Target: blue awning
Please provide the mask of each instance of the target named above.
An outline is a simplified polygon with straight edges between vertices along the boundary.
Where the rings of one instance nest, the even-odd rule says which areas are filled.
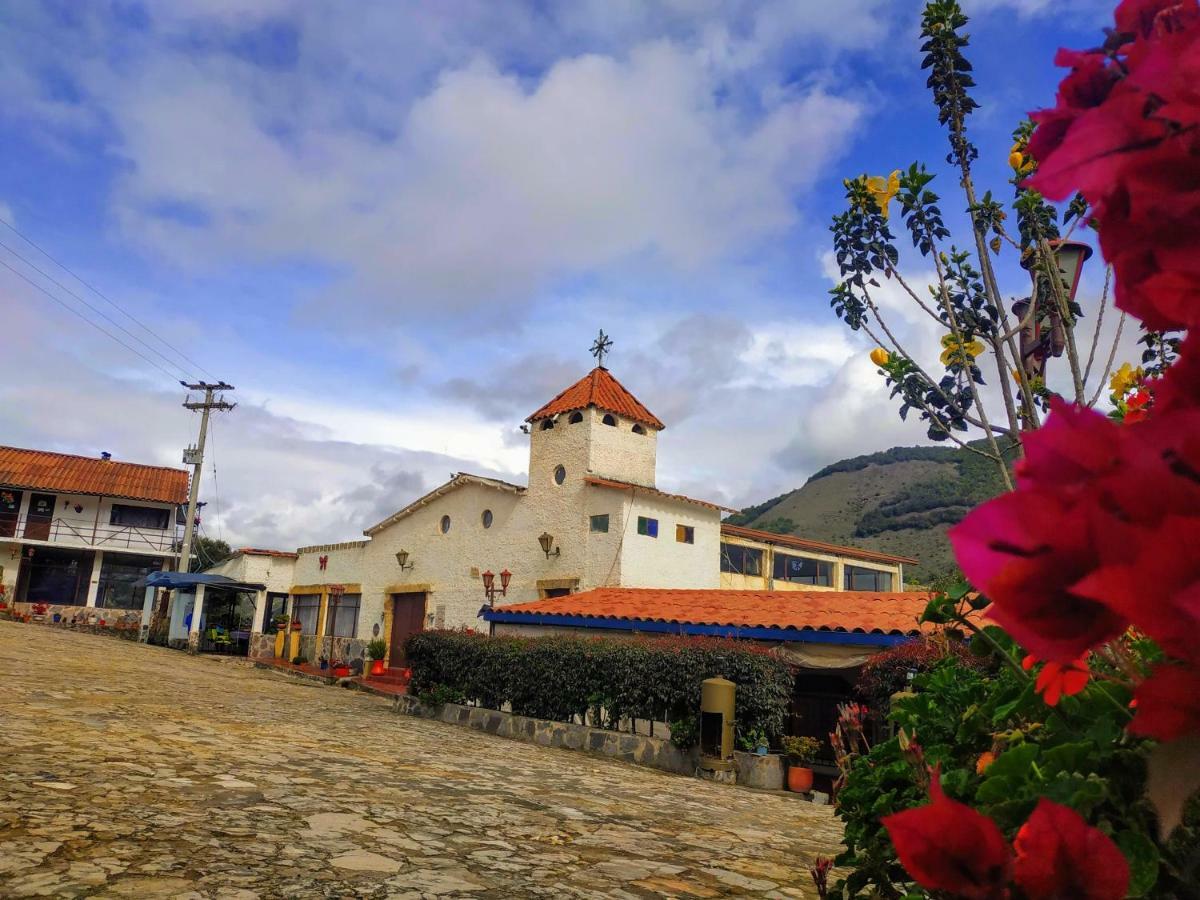
[[[140,586],[181,590],[193,593],[196,586],[202,584],[206,586],[238,591],[256,591],[265,589],[265,584],[240,582],[223,575],[214,574],[159,571],[151,573],[134,584]]]

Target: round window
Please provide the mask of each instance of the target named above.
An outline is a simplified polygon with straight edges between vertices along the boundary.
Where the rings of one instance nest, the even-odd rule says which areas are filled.
[[[564,466],[558,465],[554,471],[554,479],[555,483],[560,485],[564,483],[566,476],[566,471]]]
[[[482,514],[481,519],[483,528],[487,529],[490,528],[493,522],[493,512],[489,509],[485,509]]]
[[[451,520],[448,515],[444,515],[440,521],[440,529],[441,533],[446,534],[450,530],[451,524]]]

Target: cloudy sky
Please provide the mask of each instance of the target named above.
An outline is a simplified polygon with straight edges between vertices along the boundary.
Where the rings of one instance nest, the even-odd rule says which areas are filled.
[[[609,368],[669,426],[660,441],[659,485],[740,507],[799,485],[814,469],[844,456],[921,441],[921,428],[900,423],[860,339],[830,313],[829,217],[840,209],[842,177],[929,161],[946,196],[954,191],[919,61],[917,4],[908,0],[591,0],[429,3],[206,0],[10,2],[0,8],[0,220],[0,274],[0,443],[174,465],[197,429],[177,379],[208,377],[236,384],[237,410],[217,417],[203,487],[205,532],[235,543],[285,547],[350,537],[460,469],[524,481],[526,442],[517,425],[531,411],[590,368],[589,344],[601,326],[616,340]],[[980,178],[1007,196],[1005,161],[1015,121],[1054,96],[1053,48],[1094,44],[1112,3],[1087,0],[977,0],[969,5],[981,107],[970,126],[981,151]],[[915,345],[932,349],[937,337],[922,322],[897,320]],[[166,347],[107,302],[111,300],[171,343]],[[1099,292],[1101,269],[1093,264],[1083,295]],[[1020,274],[1006,272],[1010,294],[1022,290]],[[83,319],[98,323],[133,348],[112,341]],[[87,283],[56,267],[27,238]]]

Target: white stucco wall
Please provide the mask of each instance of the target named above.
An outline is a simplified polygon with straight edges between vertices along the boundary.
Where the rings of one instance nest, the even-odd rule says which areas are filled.
[[[52,519],[61,521],[56,527],[52,526],[52,540],[49,546],[78,547],[93,547],[115,553],[177,558],[168,551],[176,532],[174,505],[81,494],[72,494],[17,488],[4,488],[13,491],[21,491],[22,495],[19,513],[23,530],[32,494],[52,494],[57,498]],[[119,536],[112,533],[123,527],[110,525],[113,504],[167,510],[168,527],[164,530],[140,528]],[[152,543],[148,543],[139,536],[139,532],[146,534]],[[82,508],[77,513],[75,506]]]
[[[694,504],[655,495],[634,492],[621,553],[621,586],[704,589],[720,587],[719,559],[720,512]],[[637,533],[637,521],[639,516],[657,519],[659,530],[657,539]],[[681,543],[676,540],[676,525],[691,526],[694,530],[694,544]]]
[[[207,574],[220,574],[238,581],[265,584],[267,592],[276,593],[289,593],[292,585],[297,583],[294,578],[296,559],[284,557],[239,553],[204,570]]]

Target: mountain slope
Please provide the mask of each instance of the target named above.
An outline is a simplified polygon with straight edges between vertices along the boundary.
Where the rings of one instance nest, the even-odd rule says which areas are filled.
[[[1000,493],[1004,488],[993,463],[969,451],[951,447],[897,447],[883,452],[842,460],[815,473],[803,487],[732,515],[727,522],[918,558],[921,563],[906,573],[914,580],[927,581],[952,570],[955,562],[945,532],[978,503]]]

